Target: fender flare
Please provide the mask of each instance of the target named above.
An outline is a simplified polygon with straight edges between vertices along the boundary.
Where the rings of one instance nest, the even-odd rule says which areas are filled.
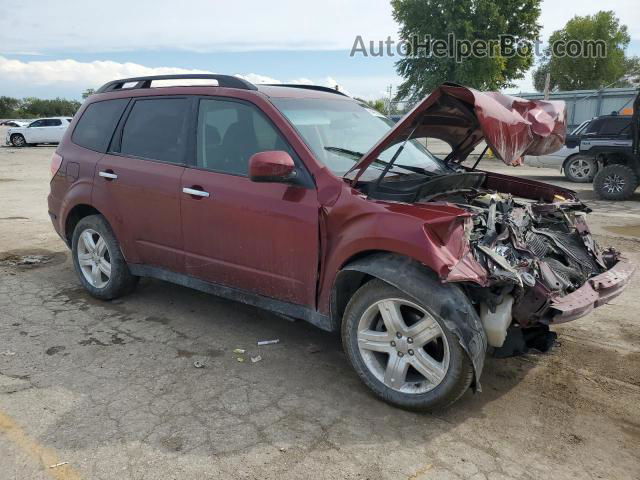
[[[434,272],[415,260],[398,254],[381,253],[368,256],[345,265],[342,270],[360,272],[377,278],[404,292],[437,315],[456,336],[472,363],[474,372],[474,391],[481,391],[479,380],[482,372],[488,344],[486,335],[478,314],[459,285],[442,283]],[[429,297],[428,305],[424,301],[425,295]]]

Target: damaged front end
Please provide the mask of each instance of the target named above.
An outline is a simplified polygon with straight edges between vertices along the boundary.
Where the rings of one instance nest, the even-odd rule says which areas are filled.
[[[540,155],[557,151],[564,143],[566,128],[566,109],[563,102],[527,100],[491,92],[481,92],[457,85],[444,84],[419,103],[363,156],[347,175],[349,182],[372,199],[443,208],[454,205],[467,211],[471,217],[464,219],[464,239],[459,219],[449,231],[441,225],[426,225],[441,240],[430,242],[436,259],[431,266],[443,282],[464,285],[467,293],[478,309],[490,347],[503,347],[510,327],[522,337],[537,330],[545,337],[549,325],[579,318],[622,292],[635,268],[613,249],[602,250],[595,242],[584,219],[589,210],[571,191],[531,180],[475,169],[482,155],[470,169],[461,164],[482,141],[497,157],[510,166],[520,164],[524,155]],[[402,156],[406,144],[417,138],[434,138],[451,145],[451,152],[443,159],[440,168],[418,169]],[[359,181],[366,169],[390,148],[395,152],[375,182]],[[397,174],[385,179],[396,159],[399,167],[410,168],[410,174]]]
[[[455,204],[472,213],[473,227],[469,235],[469,241],[474,259],[487,270],[485,285],[475,285],[468,289],[473,300],[480,305],[481,317],[491,346],[498,347],[503,345],[508,327],[513,324],[523,328],[564,322],[578,318],[621,293],[635,268],[613,249],[602,250],[594,240],[585,221],[585,216],[590,210],[579,201],[557,197],[555,202],[535,202],[505,194],[486,191],[467,191],[442,195],[437,200]]]

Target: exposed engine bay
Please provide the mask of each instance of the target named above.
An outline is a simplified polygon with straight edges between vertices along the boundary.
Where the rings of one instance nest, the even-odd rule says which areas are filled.
[[[455,187],[439,194],[430,193],[417,202],[448,202],[469,211],[472,215],[466,226],[465,231],[474,259],[487,270],[487,286],[469,289],[469,294],[482,306],[481,317],[501,323],[498,329],[501,333],[493,339],[491,335],[491,326],[485,323],[490,343],[497,347],[501,345],[509,325],[513,322],[522,327],[551,323],[564,320],[555,317],[558,312],[553,307],[553,302],[579,290],[591,279],[608,271],[619,261],[620,254],[612,249],[602,250],[594,240],[585,221],[589,208],[579,201],[556,196],[553,202],[539,202],[482,188],[469,187],[455,188],[459,182],[454,180],[450,185]],[[491,318],[497,314],[501,319]]]
[[[563,296],[581,287],[588,279],[605,271],[617,261],[617,253],[611,250],[602,252],[590,234],[584,218],[589,208],[578,202],[572,202],[559,198],[557,203],[536,203],[505,194],[478,191],[446,195],[448,201],[473,212],[473,228],[469,233],[469,240],[478,261],[488,268],[492,287],[511,287],[516,300],[525,295],[528,289],[538,290],[538,297],[546,298],[552,294]],[[542,306],[531,301],[529,311],[519,319],[524,323],[530,323],[532,314]]]
[[[446,282],[462,282],[471,299],[478,307],[490,346],[503,347],[509,328],[516,326],[520,334],[542,328],[541,335],[549,337],[548,325],[578,318],[620,293],[633,272],[633,267],[621,259],[620,253],[612,249],[601,250],[593,238],[584,218],[591,210],[576,198],[572,192],[528,181],[528,189],[524,189],[517,178],[506,179],[486,172],[460,169],[444,175],[415,176],[411,175],[392,177],[369,191],[370,197],[424,205],[444,204],[457,207],[471,213],[464,220],[464,230],[450,231],[449,235],[463,235],[467,250],[441,279]]]

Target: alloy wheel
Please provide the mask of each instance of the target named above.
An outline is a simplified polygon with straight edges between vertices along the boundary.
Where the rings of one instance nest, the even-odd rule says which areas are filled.
[[[450,355],[448,341],[440,325],[424,308],[404,299],[392,298],[376,302],[366,310],[359,321],[357,336],[359,351],[366,366],[377,379],[393,390],[404,393],[421,394],[432,390],[442,382],[448,372]]]
[[[84,277],[90,285],[96,288],[104,288],[108,283],[111,276],[111,258],[109,250],[105,241],[99,233],[91,229],[86,229],[81,234],[78,241],[77,252],[78,263]]]
[[[574,177],[582,179],[591,177],[592,172],[592,162],[582,159],[576,159],[569,165],[569,169]]]
[[[609,193],[619,193],[623,191],[625,184],[625,179],[617,174],[611,174],[606,176],[603,185],[604,189]]]
[[[25,145],[27,143],[22,135],[16,135],[12,137],[12,142],[15,147],[21,147]]]

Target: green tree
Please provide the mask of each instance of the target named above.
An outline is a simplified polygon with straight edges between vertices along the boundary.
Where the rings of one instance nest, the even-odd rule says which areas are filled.
[[[73,116],[80,107],[81,106],[80,102],[73,100],[68,100],[59,98],[53,99],[40,99],[32,97],[24,99],[19,111],[21,115],[19,116],[28,117],[63,116]]]
[[[479,89],[498,89],[512,86],[514,80],[523,78],[525,73],[533,65],[534,47],[539,36],[540,26],[538,22],[541,0],[392,0],[393,16],[400,26],[400,38],[407,43],[407,55],[396,63],[397,71],[405,80],[398,89],[397,98],[413,99],[423,96],[445,81],[455,82]],[[487,53],[457,59],[451,56],[435,56],[418,45],[417,38],[422,44],[425,36],[430,35],[432,40],[448,40],[450,33],[458,40],[494,42]],[[497,42],[503,36],[508,36],[511,46],[510,52]],[[513,48],[518,45],[518,54],[513,55]]]
[[[5,119],[12,118],[16,116],[16,112],[20,105],[20,100],[15,98],[4,96],[0,96],[0,117]]]
[[[82,98],[85,99],[94,94],[95,93],[95,89],[91,88],[87,88],[82,94]]]
[[[379,112],[385,114],[385,115],[389,113],[388,110],[388,100],[387,100],[383,98],[378,99],[366,101],[366,104],[373,109],[378,111]]]
[[[545,54],[534,74],[534,87],[543,92],[546,74],[550,72],[550,88],[561,90],[595,89],[607,86],[625,86],[629,84],[623,77],[640,70],[640,62],[638,58],[625,56],[625,50],[631,40],[626,26],[622,24],[612,11],[601,11],[595,14],[581,17],[577,16],[567,22],[565,27],[552,33],[549,40],[549,45],[545,50]],[[568,41],[586,42],[603,41],[605,46],[604,55],[582,55],[575,57],[564,54],[563,50],[557,51],[550,47],[555,44],[567,45]]]

